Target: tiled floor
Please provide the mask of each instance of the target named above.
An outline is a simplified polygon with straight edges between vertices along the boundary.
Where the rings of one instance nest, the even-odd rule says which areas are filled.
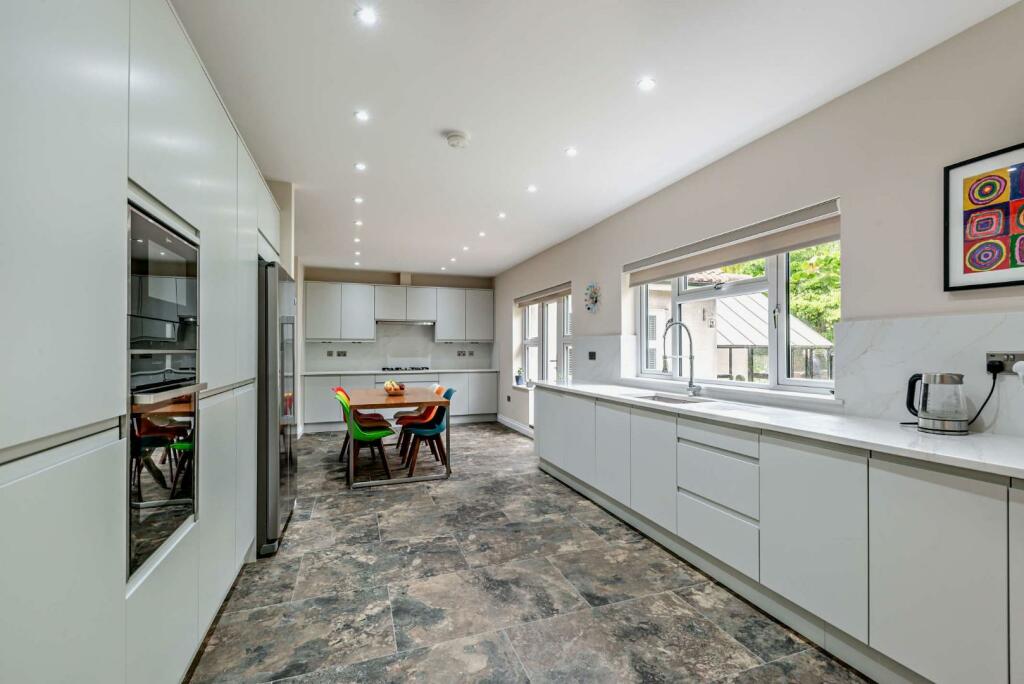
[[[493,423],[452,429],[453,479],[348,492],[337,459],[338,434],[309,435],[298,442],[301,499],[280,554],[245,567],[209,636],[191,682],[288,680],[291,684],[333,682],[859,682],[863,679],[624,524],[538,470],[531,441]]]

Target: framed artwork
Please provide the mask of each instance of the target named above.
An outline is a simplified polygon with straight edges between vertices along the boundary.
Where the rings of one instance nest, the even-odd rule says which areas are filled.
[[[948,166],[944,170],[945,223],[944,290],[949,291],[1024,284],[1024,143]]]

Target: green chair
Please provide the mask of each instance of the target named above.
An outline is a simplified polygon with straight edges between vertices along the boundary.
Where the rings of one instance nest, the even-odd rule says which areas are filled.
[[[348,399],[344,394],[339,392],[335,395],[341,405],[348,432],[347,438],[352,438],[352,454],[353,464],[352,471],[354,475],[359,452],[362,445],[367,445],[373,455],[375,446],[388,479],[392,477],[390,467],[384,449],[382,439],[394,434],[393,430],[387,427],[363,427],[356,420],[350,407]]]

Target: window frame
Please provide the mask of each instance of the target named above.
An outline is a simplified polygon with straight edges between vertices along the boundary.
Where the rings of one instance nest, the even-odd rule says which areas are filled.
[[[765,257],[765,276],[689,290],[685,289],[685,277],[672,278],[672,307],[673,320],[680,320],[683,304],[767,291],[769,312],[768,383],[695,377],[695,384],[759,389],[797,391],[819,394],[834,394],[834,380],[820,380],[789,377],[790,350],[789,341],[789,252]],[[688,383],[686,359],[677,358],[669,360],[669,373],[646,369],[648,303],[647,284],[636,287],[636,324],[639,338],[637,346],[637,377]],[[673,355],[683,355],[683,335],[678,327],[673,327],[667,345]],[[817,244],[840,242],[836,239]]]
[[[572,347],[571,315],[572,317],[571,292],[557,297],[536,302],[520,307],[521,366],[523,370],[524,381],[527,387],[531,387],[529,361],[529,348],[533,347],[538,350],[539,367],[537,371],[537,380],[553,382],[571,379],[572,369],[567,367],[568,356],[566,347]],[[556,379],[547,378],[548,340],[548,319],[546,307],[556,306],[557,329],[552,343],[555,347],[556,359]],[[529,306],[538,306],[538,328],[536,337],[528,337],[529,327]]]

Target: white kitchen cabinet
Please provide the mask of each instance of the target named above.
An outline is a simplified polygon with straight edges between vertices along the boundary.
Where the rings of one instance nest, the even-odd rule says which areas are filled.
[[[255,538],[256,530],[257,448],[256,385],[252,383],[234,391],[237,415],[236,431],[235,520],[235,565],[241,565],[245,560],[246,555]]]
[[[303,422],[307,424],[330,422],[343,422],[343,417],[341,407],[334,395],[333,388],[339,386],[343,386],[342,377],[337,375],[325,376],[316,375],[304,377],[303,402]],[[369,376],[371,385],[373,387],[373,376]],[[351,379],[347,375],[346,382]]]
[[[407,316],[406,288],[402,286],[388,285],[375,285],[374,290],[374,313],[376,320],[385,321],[405,321]]]
[[[242,335],[238,324],[243,317],[239,300],[243,272],[239,258],[237,232],[233,222],[229,231],[226,226],[216,226],[202,232],[200,236],[200,314],[199,337],[200,350],[199,361],[200,380],[208,384],[209,389],[216,389],[240,381],[238,352],[243,343],[238,342]],[[255,284],[255,273],[252,279]]]
[[[215,616],[237,573],[238,567],[235,551],[237,413],[234,392],[228,391],[199,401],[198,423],[197,490],[196,518],[199,535],[198,616],[200,630],[204,632]]]
[[[205,631],[199,624],[198,605],[199,527],[189,522],[185,531],[152,557],[155,562],[138,571],[141,575],[134,576],[126,597],[120,605],[126,615],[127,629],[127,661],[122,670],[126,669],[128,683],[176,684],[182,681]],[[76,681],[106,681],[101,679],[81,678]]]
[[[139,185],[198,230],[204,243],[206,231],[234,232],[236,200],[236,134],[192,46],[167,0],[131,0],[131,50],[128,176]],[[204,325],[208,325],[209,313],[208,308],[204,312]],[[203,290],[210,289],[210,281],[203,280]],[[201,258],[206,259],[205,244]]]
[[[868,640],[868,453],[863,450],[778,435],[762,435],[760,443],[760,580],[762,584],[863,642]]]
[[[1010,638],[1010,682],[1024,682],[1024,481],[1014,480],[1013,487],[1009,492],[1009,550]]]
[[[0,23],[0,144],[4,161],[0,166],[0,283],[5,294],[2,307],[4,326],[0,372],[0,449],[124,414],[126,401],[127,223],[126,198],[128,114],[129,8],[127,0],[97,0],[86,3],[46,2],[5,2]],[[54,408],[55,392],[67,397],[88,397]],[[13,675],[0,658],[0,672]],[[75,659],[69,656],[62,664],[71,668]]]
[[[304,322],[306,339],[320,339],[337,340],[342,338],[342,291],[340,283],[306,281],[305,286],[305,318]]]
[[[126,563],[126,442],[117,438],[117,430],[111,430],[0,466],[0,515],[3,560],[0,564],[0,677],[4,682],[124,682],[125,637],[124,590]]]
[[[754,520],[759,517],[759,469],[756,460],[700,445],[681,441],[677,446],[677,483],[679,488]]]
[[[672,533],[676,531],[676,422],[674,416],[647,410],[632,408],[630,422],[630,501],[632,509]]]
[[[236,382],[255,378],[257,359],[258,242],[257,223],[258,210],[257,197],[262,184],[259,174],[240,138],[238,138],[238,207],[236,269],[237,284],[237,321],[235,326],[237,349],[237,363]]]
[[[374,286],[368,284],[342,283],[341,334],[343,340],[371,340],[375,338],[376,325],[374,313]]]
[[[280,237],[280,227],[281,221],[280,210],[273,195],[261,175],[259,179],[258,225],[259,231],[276,252],[281,253]]]
[[[563,401],[566,395],[544,388],[539,387],[534,390],[534,444],[535,452],[538,458],[559,467],[564,467],[565,459],[565,431],[563,416]]]
[[[595,477],[595,399],[576,395],[564,395],[561,399],[562,404],[561,411],[564,452],[564,469],[572,475],[587,484],[593,484]]]
[[[454,288],[437,288],[437,319],[435,327],[435,340],[440,341],[461,341],[466,339],[466,290]]]
[[[630,506],[630,411],[628,406],[597,400],[595,412],[595,470],[592,484],[600,491],[626,506]]]
[[[1008,577],[1007,528],[1008,480],[909,463],[901,459],[874,454],[869,462],[869,514],[870,646],[935,682],[1008,682]]]
[[[443,373],[439,375],[438,382],[444,386],[453,388],[456,392],[452,399],[451,414],[455,416],[497,414],[497,373],[486,372],[484,373]]]
[[[433,287],[406,287],[406,319],[412,321],[437,321],[437,295],[438,289]]]
[[[757,525],[750,520],[680,489],[676,498],[676,531],[679,536],[707,553],[755,580],[759,578],[759,530]]]
[[[467,340],[478,341],[494,341],[494,327],[493,322],[494,312],[493,291],[470,289],[465,291],[466,306],[465,323],[465,336]]]

